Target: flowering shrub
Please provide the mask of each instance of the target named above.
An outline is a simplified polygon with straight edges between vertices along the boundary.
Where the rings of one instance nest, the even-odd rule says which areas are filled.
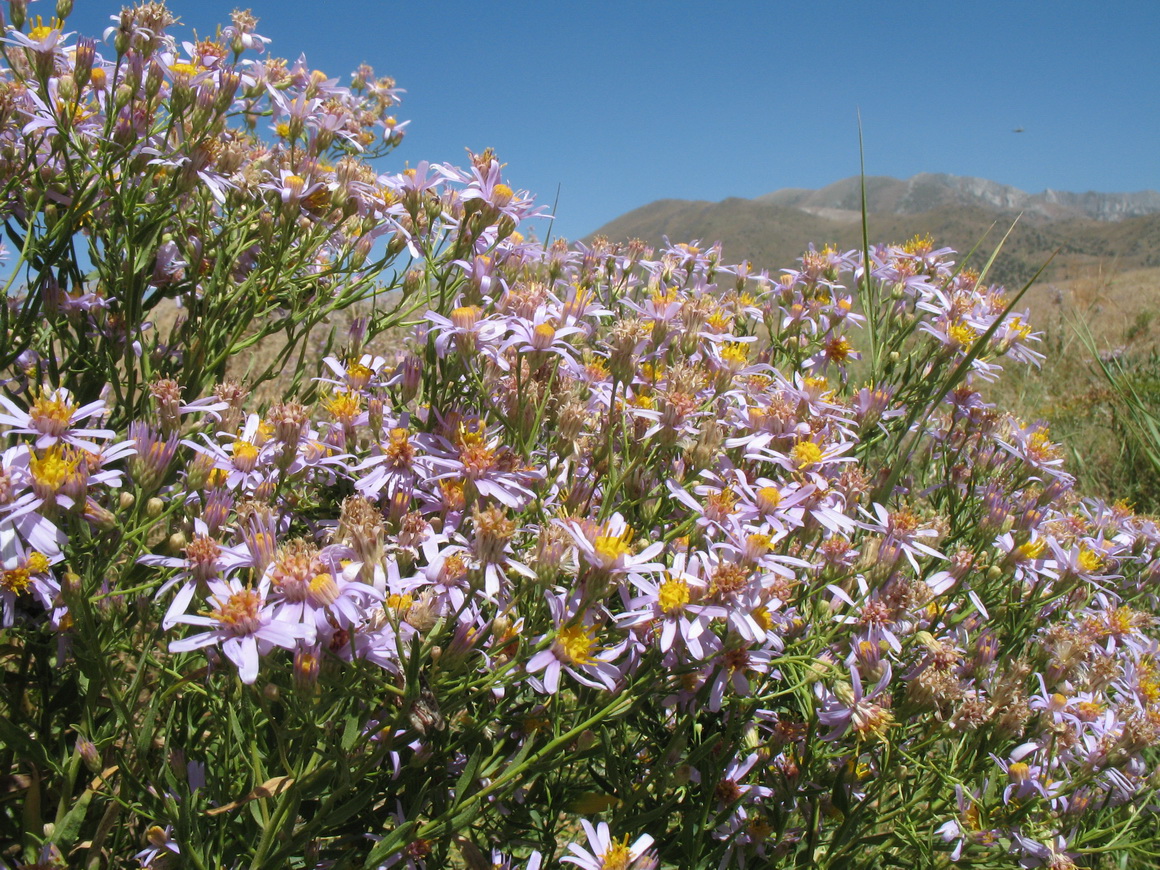
[[[365,160],[399,140],[394,84],[361,68],[350,89],[305,66],[266,58],[252,18],[241,12],[211,40],[178,43],[162,4],[125,9],[105,36],[107,56],[57,23],[25,22],[14,2],[0,100],[4,216],[24,285],[3,309],[0,516],[3,663],[0,834],[11,866],[550,867],[888,866],[903,863],[1068,867],[1153,859],[1160,699],[1154,590],[1160,532],[1151,519],[1075,494],[1049,431],[989,405],[983,392],[1005,363],[1037,362],[1036,336],[999,289],[924,239],[852,253],[813,250],[776,278],[722,262],[719,247],[539,244],[518,229],[537,213],[530,197],[505,184],[496,156],[379,175]],[[307,354],[305,332],[358,301],[374,307],[322,360]],[[274,365],[247,371],[244,351],[273,336],[282,342]],[[282,375],[282,400],[258,404],[252,386]],[[383,356],[382,333],[407,327],[404,352]]]

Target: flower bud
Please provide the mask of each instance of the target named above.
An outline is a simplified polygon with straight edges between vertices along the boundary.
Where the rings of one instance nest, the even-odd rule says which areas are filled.
[[[167,548],[170,553],[174,555],[182,554],[188,542],[186,536],[181,531],[171,534],[167,542]]]
[[[78,90],[82,90],[91,78],[95,56],[95,42],[88,38],[79,38],[77,44],[74,59],[73,78]]]
[[[90,772],[97,773],[101,771],[101,759],[100,754],[95,745],[89,739],[82,735],[78,735],[76,742],[76,751]]]
[[[26,19],[27,4],[27,0],[10,0],[9,5],[9,15],[10,21],[14,29],[18,31],[22,29]]]
[[[164,81],[164,71],[160,63],[155,59],[150,62],[145,82],[145,91],[148,98],[151,99],[157,96]]]

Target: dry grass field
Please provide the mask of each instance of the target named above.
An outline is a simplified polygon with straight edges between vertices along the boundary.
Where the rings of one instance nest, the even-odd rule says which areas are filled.
[[[1084,491],[1107,498],[1126,498],[1141,512],[1160,513],[1160,479],[1140,447],[1130,419],[1101,374],[1080,333],[1089,330],[1101,354],[1118,357],[1138,394],[1160,414],[1160,335],[1157,331],[1157,315],[1160,310],[1160,268],[1119,271],[1106,267],[1093,267],[1068,280],[1034,285],[1025,297],[1034,327],[1044,333],[1043,350],[1047,357],[1042,369],[1011,373],[998,387],[994,400],[1025,420],[1042,419],[1049,423],[1055,439],[1064,443],[1069,454],[1068,464]]]

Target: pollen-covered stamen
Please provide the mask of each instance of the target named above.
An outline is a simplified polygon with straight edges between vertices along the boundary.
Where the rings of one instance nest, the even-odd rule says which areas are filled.
[[[864,700],[856,704],[852,712],[851,725],[861,739],[871,735],[882,738],[888,728],[894,725],[895,721],[893,715],[890,710],[875,703]]]
[[[49,38],[54,31],[61,30],[64,26],[63,21],[54,16],[50,20],[48,24],[44,24],[42,16],[37,15],[35,19],[36,24],[29,29],[28,37],[31,41],[39,43]]]
[[[197,581],[205,581],[218,575],[218,560],[221,554],[221,548],[217,541],[206,535],[198,535],[185,547],[185,559],[190,575]]]
[[[491,200],[492,204],[498,208],[503,208],[511,203],[514,197],[514,192],[511,187],[503,183],[497,183],[492,189],[492,193]]]
[[[466,331],[470,331],[478,324],[482,310],[479,306],[462,306],[453,310],[450,315],[450,319],[455,328]]]
[[[599,650],[593,630],[580,624],[560,628],[558,632],[553,647],[559,658],[571,664],[580,665],[590,663],[594,657],[594,651]]]
[[[286,176],[283,182],[283,196],[286,201],[296,201],[301,197],[306,183],[305,179],[295,174],[291,174]]]
[[[748,347],[745,343],[735,342],[727,342],[723,344],[720,354],[723,363],[728,370],[734,373],[738,372],[748,364]]]
[[[259,449],[256,445],[248,441],[239,439],[232,444],[232,465],[239,471],[246,473],[253,471],[257,464]]]
[[[210,613],[213,617],[238,635],[250,635],[257,631],[262,625],[260,614],[262,603],[262,596],[255,590],[247,588],[232,593],[224,602],[215,598],[218,607]]]
[[[691,600],[691,591],[688,583],[679,577],[674,577],[666,572],[666,579],[660,585],[658,589],[658,605],[662,612],[671,616],[682,612]]]
[[[33,402],[29,412],[31,427],[42,434],[58,437],[63,436],[69,429],[73,413],[77,410],[76,405],[71,402],[65,392],[57,391],[49,395],[42,394]]]
[[[736,493],[728,486],[719,492],[712,493],[707,497],[704,512],[705,518],[717,522],[722,522],[734,512],[738,499]]]
[[[517,529],[517,523],[507,517],[506,510],[498,506],[493,505],[482,511],[475,508],[473,512],[473,521],[476,535],[473,544],[474,553],[481,563],[501,563],[504,559],[504,552],[508,542],[514,535]]]
[[[402,470],[411,468],[415,455],[415,450],[409,439],[409,432],[406,428],[395,427],[388,432],[388,441],[383,447],[386,463],[391,469]]]
[[[852,346],[846,338],[834,336],[825,344],[825,352],[827,357],[835,362],[842,363],[846,361],[850,356],[853,350]]]
[[[32,572],[25,566],[0,571],[0,589],[18,595],[26,591],[31,582]]]
[[[453,512],[464,510],[466,503],[465,482],[461,480],[448,479],[439,481],[439,487],[442,503],[446,510]]]
[[[755,494],[756,496],[755,501],[756,505],[761,512],[766,514],[771,513],[779,506],[782,497],[777,487],[773,486],[766,486],[758,489]]]
[[[446,587],[455,587],[467,576],[469,569],[468,563],[462,554],[454,553],[445,558],[438,573],[437,582]]]
[[[715,568],[712,576],[710,589],[712,594],[718,596],[728,596],[744,590],[748,585],[750,577],[748,569],[739,564],[731,562],[723,562]]]
[[[374,374],[373,370],[367,366],[357,362],[352,362],[347,366],[346,373],[346,380],[351,389],[357,391],[366,388]]]
[[[607,850],[601,856],[600,870],[627,870],[632,865],[633,857],[628,845],[628,836],[617,840],[613,840]]]
[[[1057,459],[1060,455],[1059,446],[1050,440],[1050,433],[1046,427],[1040,426],[1027,438],[1026,449],[1028,457],[1034,461],[1044,462]]]
[[[763,631],[770,631],[773,627],[773,617],[768,608],[763,605],[759,605],[750,612],[751,618],[756,622]]]
[[[1031,768],[1026,762],[1012,762],[1008,768],[1008,778],[1011,783],[1017,785],[1022,785],[1031,781]]]
[[[399,616],[405,616],[410,609],[414,604],[414,597],[408,594],[390,594],[385,601],[385,607],[392,611]]]
[[[795,445],[791,452],[791,456],[798,469],[805,469],[816,464],[822,460],[823,456],[823,452],[817,444],[811,441],[802,441]]]
[[[772,548],[772,539],[768,534],[754,533],[747,536],[743,555],[746,560],[751,561],[756,561],[769,553]]]
[[[50,566],[49,560],[43,553],[34,550],[30,552],[26,559],[25,566],[28,571],[31,575],[36,575],[45,574],[48,570]]]
[[[361,398],[357,393],[347,392],[338,392],[323,402],[323,406],[332,417],[343,426],[351,426],[361,410]]]
[[[966,324],[954,324],[947,329],[949,342],[956,347],[964,347],[973,345],[978,339],[978,334],[973,328]]]
[[[630,542],[633,535],[632,529],[626,526],[624,530],[618,535],[605,533],[597,536],[593,542],[594,560],[598,567],[605,569],[613,568],[621,562],[624,557],[631,554],[632,550]]]
[[[544,351],[551,347],[556,335],[556,329],[551,324],[545,323],[541,323],[534,327],[531,344],[535,350]]]
[[[66,484],[78,472],[83,456],[76,451],[56,445],[39,455],[33,454],[29,459],[29,466],[33,479],[33,487],[36,494],[43,499],[50,499],[63,489]]]
[[[303,541],[292,541],[280,549],[271,569],[270,579],[273,587],[281,592],[289,601],[300,601],[305,599],[310,585],[316,574],[321,572],[323,567],[317,557],[319,551],[313,544]]]
[[[319,607],[328,607],[338,599],[340,591],[333,575],[329,572],[323,572],[315,575],[309,584],[308,590],[311,603]]]
[[[1018,561],[1033,561],[1038,559],[1046,552],[1047,546],[1046,539],[1039,538],[1034,540],[1030,540],[1021,545],[1016,549],[1015,554]]]
[[[496,453],[485,444],[479,443],[466,445],[461,449],[460,460],[464,467],[464,473],[467,478],[474,480],[492,470],[496,467]]]
[[[1093,574],[1101,570],[1104,566],[1104,559],[1102,555],[1096,551],[1086,546],[1081,548],[1076,560],[1077,565],[1083,572]]]

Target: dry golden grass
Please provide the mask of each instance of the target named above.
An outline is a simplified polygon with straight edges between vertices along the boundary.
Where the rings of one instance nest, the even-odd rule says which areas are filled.
[[[1099,371],[1078,330],[1086,326],[1101,353],[1118,356],[1139,392],[1160,411],[1160,340],[1153,325],[1160,306],[1160,267],[1121,272],[1095,267],[1067,281],[1031,287],[1026,297],[1033,326],[1044,334],[1043,350],[1047,358],[1040,370],[1011,370],[991,394],[992,401],[1024,420],[1045,420],[1051,428],[1054,440],[1063,443],[1070,472],[1076,475],[1081,492],[1110,500],[1127,499],[1141,512],[1160,513],[1160,481],[1135,435],[1130,418]]]

